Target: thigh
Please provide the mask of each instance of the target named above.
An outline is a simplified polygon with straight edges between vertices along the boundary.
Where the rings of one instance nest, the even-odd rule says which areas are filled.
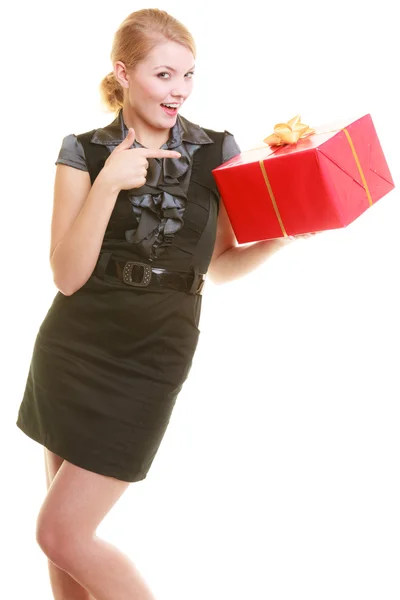
[[[46,530],[46,525],[61,536],[74,537],[76,533],[78,537],[91,536],[95,533],[100,523],[131,483],[89,471],[63,460],[56,473],[39,513],[39,522]],[[49,477],[53,473],[50,468]]]
[[[59,469],[64,461],[63,458],[55,454],[49,450],[44,446],[45,461],[46,479],[47,489],[49,489],[52,482]]]

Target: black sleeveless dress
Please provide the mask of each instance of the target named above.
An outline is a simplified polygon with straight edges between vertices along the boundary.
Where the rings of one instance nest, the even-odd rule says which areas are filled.
[[[178,115],[169,140],[162,148],[177,149],[183,155],[178,159],[150,159],[146,184],[141,188],[120,192],[107,227],[97,265],[87,283],[70,296],[57,293],[36,337],[24,395],[18,412],[17,425],[26,435],[75,465],[100,474],[131,482],[142,480],[146,477],[165,433],[177,397],[189,373],[198,342],[202,295],[164,288],[143,288],[131,287],[104,272],[111,255],[171,270],[206,273],[210,262],[215,241],[219,196],[211,170],[241,151],[230,133],[201,128]],[[116,119],[106,127],[64,139],[58,162],[88,171],[93,182],[113,148],[125,138],[127,131],[121,110]]]

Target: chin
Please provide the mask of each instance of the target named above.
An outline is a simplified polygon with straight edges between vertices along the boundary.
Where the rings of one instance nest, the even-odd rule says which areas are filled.
[[[173,116],[175,117],[167,117],[161,120],[159,120],[159,124],[157,126],[162,129],[167,129],[172,127],[176,123],[177,119],[177,115]]]

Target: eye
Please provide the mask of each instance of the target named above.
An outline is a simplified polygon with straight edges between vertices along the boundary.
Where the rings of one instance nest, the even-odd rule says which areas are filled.
[[[170,76],[171,75],[167,72],[162,72],[158,74],[157,73],[157,77],[163,79],[167,79],[165,78],[167,77],[162,77],[165,75],[169,76],[167,78],[169,78]],[[185,76],[185,77],[190,76],[189,78],[191,78],[195,75],[194,71],[189,71]]]

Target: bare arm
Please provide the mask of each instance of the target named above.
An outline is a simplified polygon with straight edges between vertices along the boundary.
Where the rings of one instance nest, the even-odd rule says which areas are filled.
[[[221,197],[219,215],[218,215],[216,240],[212,257],[208,271],[208,275],[210,279],[214,284],[218,285],[238,279],[262,265],[268,258],[291,241],[289,238],[281,238],[272,240],[268,240],[242,245],[238,245],[225,207]]]
[[[50,260],[55,285],[64,295],[70,295],[85,284],[92,273],[98,258],[105,231],[119,191],[110,184],[102,171],[99,175],[91,188],[89,173],[64,165],[57,165],[54,190],[54,201],[51,232],[51,239]]]
[[[213,273],[210,279],[217,285],[229,282],[238,279],[255,270],[260,266],[269,258],[288,243],[288,238],[278,238],[280,239],[266,240],[234,247],[227,250],[220,255],[214,266]]]

